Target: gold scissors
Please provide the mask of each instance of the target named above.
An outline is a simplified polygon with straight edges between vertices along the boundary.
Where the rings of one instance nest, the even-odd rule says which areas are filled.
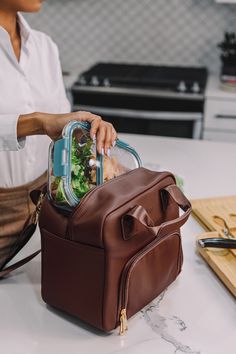
[[[225,237],[227,238],[231,238],[236,239],[236,237],[230,230],[230,229],[227,224],[224,218],[221,217],[217,215],[214,215],[213,218],[214,222],[221,227]],[[236,218],[236,215],[234,214],[231,215],[235,215]]]

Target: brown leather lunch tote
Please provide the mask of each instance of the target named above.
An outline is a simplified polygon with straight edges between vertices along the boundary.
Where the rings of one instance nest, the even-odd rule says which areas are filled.
[[[183,259],[180,232],[180,228],[186,221],[191,211],[190,203],[176,185],[174,176],[168,172],[154,172],[141,167],[111,180],[93,189],[86,194],[76,208],[69,215],[63,215],[46,197],[43,203],[39,218],[39,223],[42,240],[42,296],[45,302],[74,316],[104,331],[110,331],[120,325],[120,335],[127,330],[127,320],[161,293],[180,273]],[[183,210],[183,214],[179,217],[179,207]]]

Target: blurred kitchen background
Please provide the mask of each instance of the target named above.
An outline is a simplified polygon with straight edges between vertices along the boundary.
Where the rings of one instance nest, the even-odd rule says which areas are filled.
[[[33,27],[48,33],[58,45],[68,94],[74,110],[87,109],[99,114],[114,123],[119,131],[191,138],[227,141],[236,141],[236,74],[234,58],[236,50],[236,40],[234,36],[236,29],[236,0],[229,0],[230,4],[225,0],[70,0],[49,0],[44,3],[41,13],[24,15]],[[221,55],[228,56],[227,42],[229,43],[231,59],[226,71],[222,70]],[[134,66],[100,65],[84,74],[83,73],[97,63],[135,64]],[[225,32],[229,33],[228,37],[224,40]],[[221,49],[216,45],[223,42]],[[188,67],[193,67],[192,72]]]

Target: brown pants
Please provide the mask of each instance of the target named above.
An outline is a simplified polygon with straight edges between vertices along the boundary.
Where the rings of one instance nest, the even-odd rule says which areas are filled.
[[[32,190],[40,188],[46,181],[47,177],[47,173],[45,173],[34,181],[25,185],[13,188],[0,188],[0,269],[1,269],[14,252],[15,247],[18,238],[26,222],[35,209],[35,207],[31,200],[29,195]]]

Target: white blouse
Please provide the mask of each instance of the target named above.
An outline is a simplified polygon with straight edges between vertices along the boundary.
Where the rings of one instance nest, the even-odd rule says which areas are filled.
[[[21,14],[18,14],[18,21],[20,29],[21,39],[21,51],[19,63],[17,60],[11,44],[9,35],[5,29],[0,26],[0,187],[8,188],[25,184],[32,181],[38,177],[47,169],[48,157],[48,149],[50,142],[49,136],[31,136],[17,140],[16,130],[17,122],[19,115],[35,112],[56,113],[66,113],[70,112],[70,105],[65,93],[58,51],[56,44],[46,34],[31,29]]]

